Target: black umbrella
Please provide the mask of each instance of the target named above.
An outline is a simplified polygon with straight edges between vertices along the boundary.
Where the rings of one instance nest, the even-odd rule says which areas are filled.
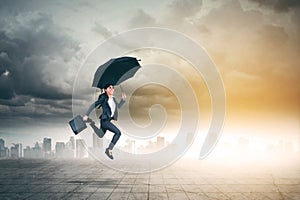
[[[111,59],[109,61],[98,67],[98,68],[94,76],[93,82],[92,86],[97,88],[104,89],[109,85],[107,84],[117,85],[134,76],[138,69],[141,67],[136,58],[132,57],[121,57],[117,58]]]

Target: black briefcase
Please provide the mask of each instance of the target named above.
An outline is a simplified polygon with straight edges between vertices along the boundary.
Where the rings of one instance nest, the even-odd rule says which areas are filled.
[[[84,121],[83,122],[82,116],[78,115],[76,117],[69,121],[69,124],[72,129],[72,130],[75,134],[76,135],[83,130],[87,128],[87,127]]]

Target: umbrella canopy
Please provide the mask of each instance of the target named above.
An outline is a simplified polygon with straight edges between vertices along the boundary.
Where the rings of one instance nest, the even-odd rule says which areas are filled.
[[[117,85],[134,76],[138,69],[141,67],[136,58],[132,57],[118,57],[120,58],[115,58],[111,59],[102,65],[98,67],[98,68],[94,76],[93,82],[92,86],[97,88],[104,89],[108,84]]]

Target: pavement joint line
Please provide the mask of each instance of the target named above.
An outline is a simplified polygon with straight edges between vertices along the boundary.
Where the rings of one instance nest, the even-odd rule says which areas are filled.
[[[119,186],[121,182],[124,178],[126,175],[123,174],[123,176],[121,180],[117,183],[111,192],[106,199],[109,200],[109,199],[113,193],[115,189]]]

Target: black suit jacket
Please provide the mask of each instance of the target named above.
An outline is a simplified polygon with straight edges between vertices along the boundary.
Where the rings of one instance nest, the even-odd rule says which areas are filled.
[[[104,93],[100,95],[99,96],[98,100],[93,103],[88,109],[86,113],[87,117],[91,112],[91,111],[97,107],[102,107],[102,114],[99,118],[104,120],[107,119],[111,119],[111,109],[108,103],[109,98],[107,94],[105,93]],[[115,110],[114,115],[112,118],[112,119],[117,120],[118,116],[118,109],[126,102],[122,99],[119,104],[113,96],[114,103],[115,101],[116,106]]]

